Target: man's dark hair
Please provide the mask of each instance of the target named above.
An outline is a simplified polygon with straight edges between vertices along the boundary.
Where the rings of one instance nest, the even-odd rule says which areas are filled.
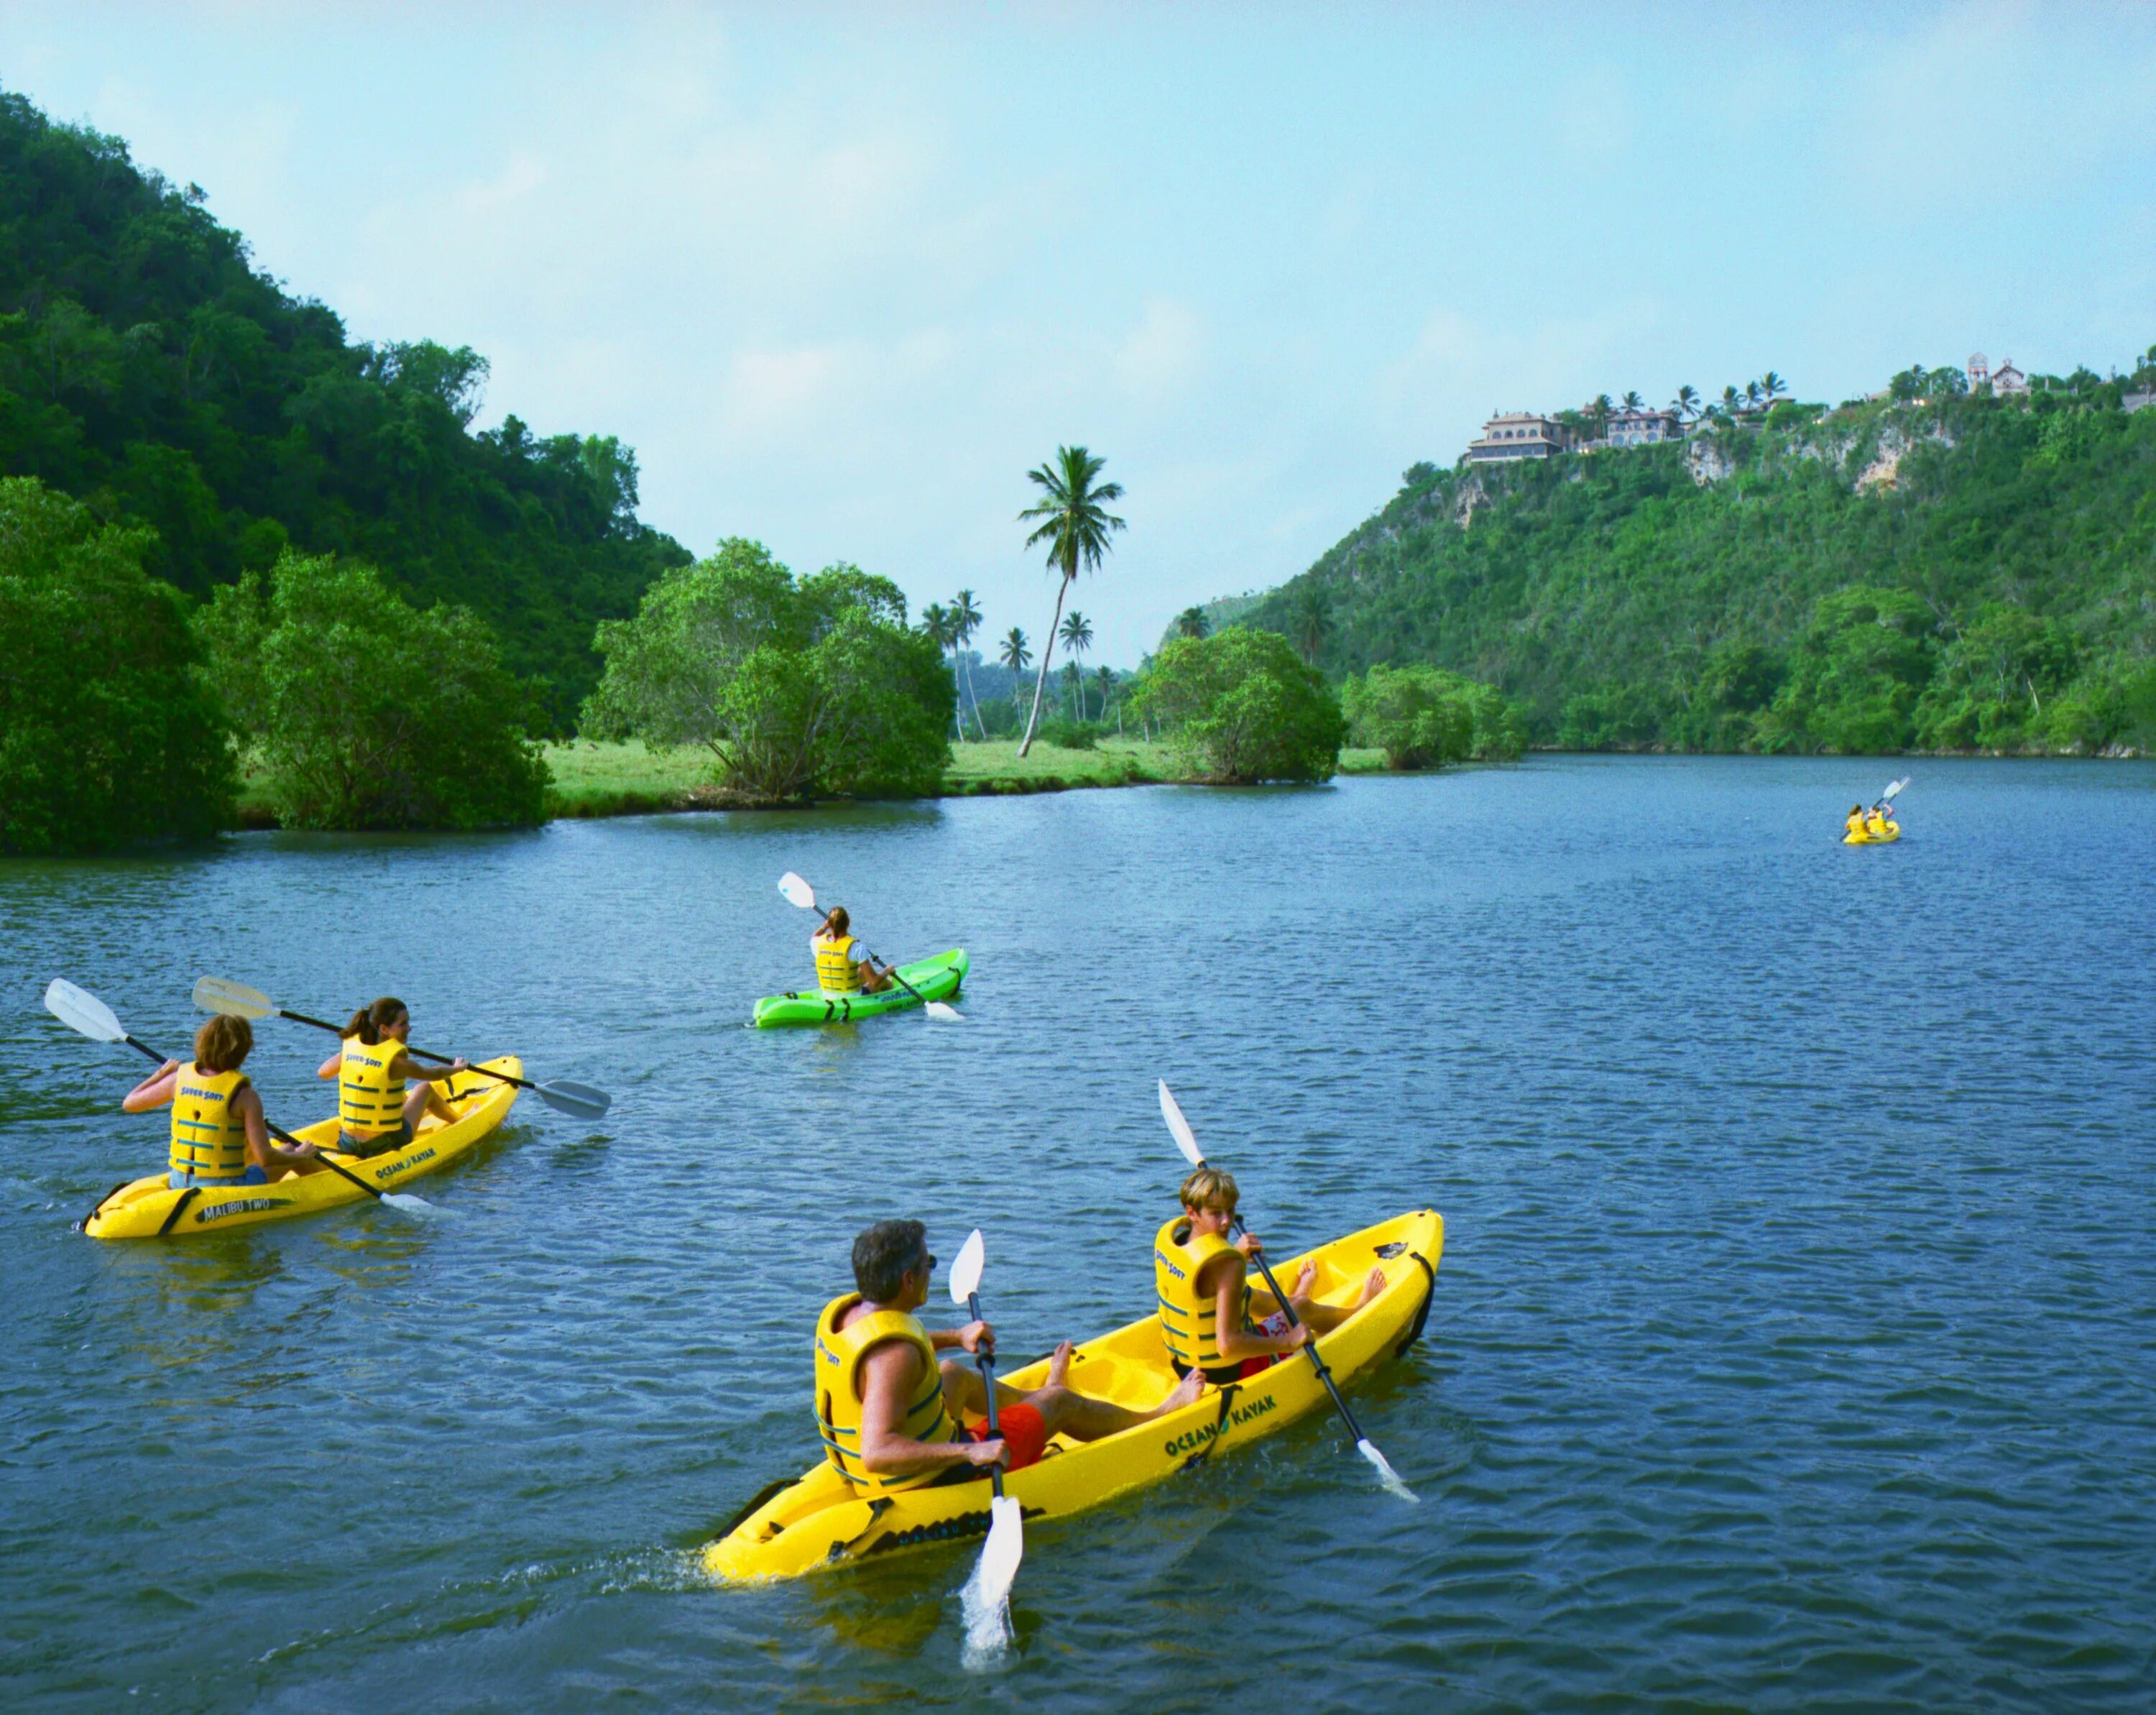
[[[905,1276],[917,1267],[926,1255],[925,1225],[918,1220],[881,1220],[863,1231],[854,1242],[852,1264],[857,1288],[869,1302],[886,1304],[898,1297]]]

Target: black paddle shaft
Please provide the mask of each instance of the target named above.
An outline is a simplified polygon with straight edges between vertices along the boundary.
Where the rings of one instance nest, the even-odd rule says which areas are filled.
[[[331,1023],[280,1007],[276,1009],[279,1016],[311,1026],[342,1035],[344,1028]],[[537,1090],[543,1086],[526,1080],[474,1065],[465,1068],[475,1075],[487,1076],[523,1088]],[[404,1052],[413,1058],[445,1065],[453,1063],[454,1057],[420,1050],[407,1043]]]
[[[977,1349],[974,1354],[978,1366],[983,1378],[986,1396],[986,1413],[990,1438],[1000,1439],[993,1360],[992,1354]],[[1004,1496],[1003,1466],[999,1463],[991,1466],[993,1492],[998,1499]],[[969,1317],[975,1323],[981,1320],[977,1291],[968,1294],[968,1303]]]
[[[382,1191],[331,1161],[318,1149],[315,1158],[322,1166],[378,1199],[384,1196]],[[306,1147],[303,1141],[268,1121],[265,1113],[264,1123],[267,1130],[279,1141],[295,1148]],[[162,1065],[166,1059],[131,1035],[121,1038],[125,1043]]]
[[[1358,1445],[1366,1439],[1318,1350],[1314,1330],[1301,1347]],[[1278,1284],[1260,1250],[1253,1255],[1269,1289],[1292,1327],[1301,1325],[1289,1298]],[[1245,1228],[1239,1214],[1231,1217],[1231,1225],[1238,1237],[1244,1236]]]

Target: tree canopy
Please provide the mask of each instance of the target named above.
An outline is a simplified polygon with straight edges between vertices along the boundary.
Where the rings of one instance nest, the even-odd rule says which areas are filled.
[[[1166,644],[1153,659],[1135,700],[1144,716],[1162,721],[1192,756],[1201,777],[1219,783],[1324,780],[1337,770],[1339,748],[1348,733],[1338,698],[1320,675],[1301,660],[1285,638],[1271,632],[1233,628],[1209,636],[1179,638]]]

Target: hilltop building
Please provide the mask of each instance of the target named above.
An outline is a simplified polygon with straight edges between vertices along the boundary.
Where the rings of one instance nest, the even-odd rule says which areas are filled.
[[[1989,382],[1994,395],[2002,396],[2025,395],[2029,390],[2025,375],[2007,360],[1989,372]],[[1972,374],[1972,388],[1976,384]]]
[[[1571,448],[1572,436],[1562,424],[1552,418],[1530,413],[1496,413],[1486,422],[1482,434],[1469,444],[1466,457],[1475,464],[1547,458]]]
[[[1610,415],[1604,439],[1608,447],[1620,447],[1646,444],[1681,439],[1683,434],[1682,420],[1674,409],[1619,411]]]

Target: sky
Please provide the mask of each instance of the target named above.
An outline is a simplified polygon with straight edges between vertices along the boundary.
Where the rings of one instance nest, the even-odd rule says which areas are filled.
[[[0,0],[0,85],[130,141],[137,162],[202,187],[268,273],[341,313],[353,338],[471,345],[492,362],[481,425],[513,412],[538,431],[618,434],[639,452],[644,517],[697,552],[747,535],[803,573],[843,558],[896,579],[917,607],[972,586],[992,635],[1046,628],[1055,585],[1015,516],[1033,498],[1026,473],[1067,442],[1090,447],[1127,490],[1112,557],[1072,597],[1095,627],[1094,661],[1132,665],[1182,607],[1291,578],[1389,499],[1414,462],[1451,463],[1493,410],[1557,408],[1637,388],[1651,403],[1779,371],[1804,400],[1853,398],[1912,362],[1960,363],[1976,350],[2032,372],[2106,371],[2156,342],[2156,5],[984,5],[817,6],[157,4]]]

